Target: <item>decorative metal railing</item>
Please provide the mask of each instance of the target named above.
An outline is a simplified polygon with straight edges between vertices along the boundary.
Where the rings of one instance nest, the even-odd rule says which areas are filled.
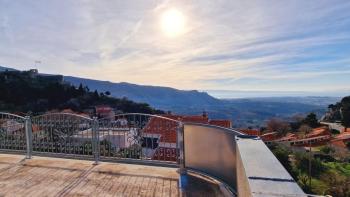
[[[87,159],[94,159],[96,164],[101,160],[113,160],[168,165],[173,165],[179,167],[180,176],[179,183],[179,188],[185,188],[187,183],[186,170],[199,172],[222,181],[224,186],[232,191],[238,187],[237,182],[247,178],[239,166],[238,160],[242,150],[238,145],[236,136],[242,134],[231,129],[208,125],[190,123],[186,123],[176,120],[176,116],[160,116],[136,113],[122,114],[102,119],[92,118],[74,114],[64,113],[50,113],[32,117],[24,117],[12,114],[0,112],[0,151],[17,151],[26,153],[26,158],[31,158],[32,155],[42,155],[64,157],[77,157]],[[260,150],[267,149],[262,141],[254,154],[264,154],[260,158],[271,157],[269,150],[264,152]],[[277,161],[269,173],[273,174],[274,170],[281,172],[285,171]],[[251,196],[252,190],[239,190],[238,196]],[[296,184],[285,186],[285,188],[302,193]],[[250,155],[249,150],[245,150],[245,156]],[[260,184],[257,188],[263,188]],[[246,182],[247,187],[251,184]],[[252,141],[246,143],[251,145]],[[265,169],[264,173],[269,171]]]
[[[38,116],[31,117],[23,117],[12,114],[5,113],[1,113],[0,120],[0,149],[7,150],[19,150],[27,152],[27,158],[33,154],[60,155],[67,157],[79,157],[94,158],[97,163],[100,160],[119,160],[126,159],[138,161],[153,161],[173,163],[179,162],[180,150],[179,152],[178,134],[182,128],[182,123],[173,119],[161,116],[137,113],[122,114],[102,119],[92,118],[70,113],[49,113]]]
[[[78,115],[74,114],[64,113],[50,113],[45,115],[36,116],[32,118],[32,146],[33,152],[42,153],[62,154],[73,155],[77,155],[84,156],[82,155],[93,156],[94,154],[93,145],[95,138],[94,138],[96,130],[93,130],[94,120],[88,117]]]
[[[179,154],[177,140],[177,134],[181,128],[181,124],[179,121],[165,117],[153,115],[136,113],[131,113],[127,114],[123,114],[108,118],[100,119],[99,124],[98,140],[100,143],[99,150],[101,159],[118,159],[125,158],[132,159],[151,160],[173,162],[177,162]]]
[[[26,134],[25,130],[26,118],[18,115],[0,112],[0,149],[3,149],[15,151],[23,151],[23,153],[26,149]]]

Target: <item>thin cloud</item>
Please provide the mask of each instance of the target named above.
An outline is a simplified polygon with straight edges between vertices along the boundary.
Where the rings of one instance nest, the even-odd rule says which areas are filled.
[[[59,0],[49,2],[40,0],[21,4],[11,1],[0,1],[0,54],[0,64],[28,70],[36,59],[43,61],[38,67],[41,72],[58,73],[118,82],[123,81],[134,83],[169,86],[182,89],[223,89],[227,90],[262,89],[283,90],[287,88],[296,90],[305,88],[316,89],[321,87],[342,87],[343,83],[349,83],[350,79],[343,76],[350,73],[349,55],[350,49],[350,2],[344,0],[311,2],[302,0],[292,1],[231,1],[227,0],[213,1],[173,1],[169,0],[133,1],[113,1],[109,2],[89,1],[68,1],[63,4]],[[186,16],[186,32],[181,36],[171,39],[163,35],[159,26],[159,21],[163,11],[176,7]]]

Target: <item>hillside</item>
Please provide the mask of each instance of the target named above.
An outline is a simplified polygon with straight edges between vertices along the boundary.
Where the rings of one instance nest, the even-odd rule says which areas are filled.
[[[335,101],[339,100],[339,98],[333,97],[281,97],[259,98],[231,99],[225,99],[221,100],[213,97],[206,93],[193,90],[192,91],[178,90],[173,88],[154,86],[146,86],[127,83],[114,83],[106,81],[102,81],[73,77],[64,77],[64,80],[75,85],[83,84],[89,86],[92,90],[96,89],[99,91],[110,91],[112,96],[121,98],[126,97],[135,101],[148,103],[152,106],[164,110],[169,110],[175,113],[186,114],[201,114],[204,110],[208,112],[211,118],[218,118],[229,119],[233,121],[235,127],[259,126],[263,125],[265,120],[275,117],[279,117],[287,119],[294,115],[299,114],[304,115],[310,112],[314,112],[320,116],[324,113],[327,106]]]
[[[4,71],[0,73],[0,111],[19,112],[27,112],[42,113],[51,110],[60,110],[68,108],[77,111],[81,111],[93,109],[96,105],[108,105],[124,112],[157,113],[161,113],[163,112],[152,108],[146,103],[136,103],[127,99],[120,99],[111,97],[103,93],[99,93],[98,91],[90,91],[88,87],[83,85],[75,86],[63,83],[62,76],[58,75],[43,75],[39,74],[35,71]]]
[[[77,87],[81,84],[88,87],[92,91],[104,92],[109,91],[113,97],[121,99],[125,97],[132,101],[146,103],[155,108],[181,114],[201,114],[204,110],[208,112],[210,118],[229,119],[233,121],[235,127],[245,127],[250,126],[255,127],[262,126],[265,121],[273,117],[278,117],[288,119],[297,114],[305,115],[310,112],[315,112],[319,117],[323,115],[328,105],[337,102],[341,98],[333,97],[273,97],[255,98],[233,99],[218,99],[209,95],[206,92],[182,90],[166,87],[138,85],[124,82],[118,83],[81,78],[69,76],[64,76],[64,81]],[[52,76],[40,73],[39,76]],[[4,71],[9,68],[2,67]]]
[[[204,109],[210,106],[222,104],[221,100],[215,98],[209,95],[205,92],[201,92],[194,90],[189,91],[181,90],[176,89],[167,87],[151,86],[147,86],[132,84],[124,82],[118,83],[114,83],[106,81],[101,81],[81,78],[66,76],[65,75],[64,80],[76,86],[77,86],[81,83],[87,86],[92,90],[97,90],[102,92],[107,91],[111,92],[111,95],[118,98],[127,97],[127,98],[137,102],[144,102],[148,103],[157,108],[168,109],[172,109],[175,107],[180,107],[184,106],[191,107],[199,107]]]
[[[5,70],[10,71],[16,71],[16,69],[6,67],[0,66],[0,72],[7,71]]]

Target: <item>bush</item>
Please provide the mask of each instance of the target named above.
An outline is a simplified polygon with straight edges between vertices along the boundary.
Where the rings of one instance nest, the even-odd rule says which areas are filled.
[[[280,162],[289,173],[295,178],[297,178],[298,174],[293,170],[290,160],[289,162],[289,157],[292,152],[293,151],[291,151],[285,147],[280,146],[282,145],[275,144],[271,144],[270,148],[273,153]]]
[[[321,174],[327,170],[327,166],[325,166],[321,160],[317,158],[311,157],[311,176],[315,177],[319,177]],[[308,173],[309,171],[309,156],[306,154],[297,154],[296,157],[296,167],[302,171],[304,173]]]
[[[350,178],[348,177],[346,177],[333,170],[329,170],[321,176],[321,180],[328,185],[328,188],[326,193],[328,193],[334,196],[343,196],[345,197],[350,196]]]
[[[334,153],[335,152],[334,148],[333,148],[329,146],[324,146],[322,147],[321,147],[320,151],[326,154]]]
[[[336,159],[329,155],[317,154],[315,155],[314,156],[314,157],[319,159],[324,162],[335,162],[336,160]]]
[[[330,132],[335,135],[337,134],[341,134],[339,133],[341,132],[335,129],[331,129]]]

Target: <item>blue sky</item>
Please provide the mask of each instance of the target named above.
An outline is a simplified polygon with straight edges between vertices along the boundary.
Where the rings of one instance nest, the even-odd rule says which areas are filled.
[[[173,87],[183,89],[209,90],[213,95],[218,96],[220,91],[225,92],[225,97],[235,97],[234,91],[299,92],[315,95],[344,95],[350,92],[350,1],[344,0],[313,1],[297,0],[284,1],[276,0],[237,1],[233,0],[169,1],[154,0],[134,1],[116,1],[42,0],[28,1],[0,0],[0,65],[21,69],[38,68],[41,72],[62,74],[117,82],[124,81],[132,83]],[[170,9],[175,9],[182,13],[185,19],[184,32],[177,37],[167,37],[161,29],[160,24],[162,14]],[[34,66],[36,60],[42,62]]]

